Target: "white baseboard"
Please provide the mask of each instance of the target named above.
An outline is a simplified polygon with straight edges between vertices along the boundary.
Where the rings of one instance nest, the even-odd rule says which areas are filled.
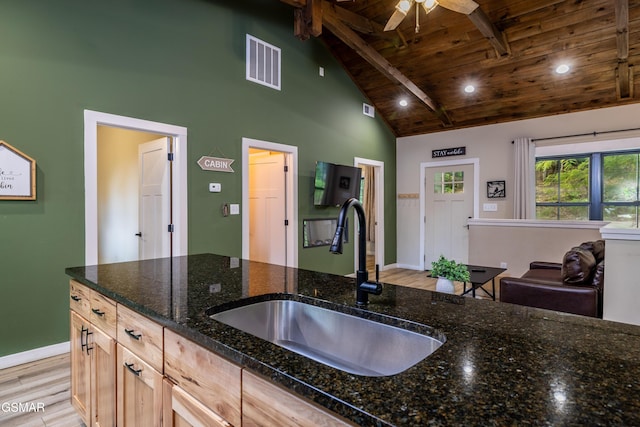
[[[422,266],[409,265],[405,264],[396,264],[397,268],[401,268],[415,270],[423,270]]]
[[[60,343],[38,348],[22,352],[0,357],[0,370],[12,367],[42,359],[70,352],[70,341]]]

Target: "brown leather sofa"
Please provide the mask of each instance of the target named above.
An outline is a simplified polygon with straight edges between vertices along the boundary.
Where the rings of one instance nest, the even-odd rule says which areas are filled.
[[[530,268],[521,278],[503,277],[500,281],[500,301],[522,305],[588,316],[602,318],[602,300],[604,284],[604,240],[599,240],[583,243],[579,246],[573,248],[566,253],[561,263],[535,261],[530,264]]]

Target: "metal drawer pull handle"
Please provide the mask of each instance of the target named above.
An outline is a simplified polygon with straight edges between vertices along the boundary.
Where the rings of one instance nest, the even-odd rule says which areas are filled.
[[[72,300],[77,302],[81,301],[81,298],[75,295],[72,295],[71,298]]]
[[[136,340],[140,340],[140,339],[142,335],[140,334],[134,334],[134,330],[125,328],[124,331],[132,338]]]
[[[99,316],[104,316],[105,314],[105,312],[101,311],[98,309],[92,309],[93,313],[94,313]]]
[[[124,364],[130,372],[137,376],[140,376],[142,369],[137,370],[135,369],[134,368],[134,364],[132,363],[130,364],[126,363]]]

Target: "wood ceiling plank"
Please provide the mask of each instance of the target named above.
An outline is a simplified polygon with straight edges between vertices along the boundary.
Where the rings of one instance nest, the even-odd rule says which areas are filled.
[[[442,108],[435,102],[421,89],[394,67],[381,55],[364,42],[357,34],[330,12],[330,9],[325,9],[324,25],[335,35],[362,57],[376,69],[388,78],[405,87],[411,93],[432,110],[442,120],[444,125],[451,125]]]

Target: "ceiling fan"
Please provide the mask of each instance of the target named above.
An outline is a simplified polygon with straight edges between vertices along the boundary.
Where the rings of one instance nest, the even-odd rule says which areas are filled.
[[[479,6],[474,0],[400,0],[395,7],[395,10],[383,30],[388,31],[396,29],[415,3],[416,9],[416,25],[415,30],[417,34],[420,28],[419,21],[419,10],[421,5],[427,14],[433,10],[438,5],[450,10],[467,15],[471,14]]]

